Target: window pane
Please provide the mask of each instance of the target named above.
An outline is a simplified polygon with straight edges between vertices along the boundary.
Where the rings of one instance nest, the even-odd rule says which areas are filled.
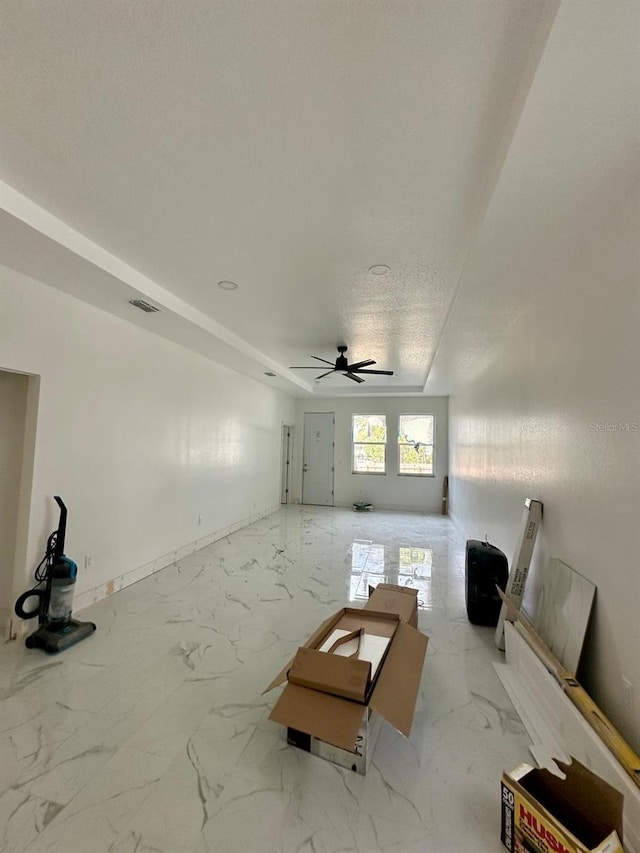
[[[387,438],[386,421],[386,416],[382,415],[353,415],[353,442],[379,442],[386,443]]]
[[[399,469],[400,474],[410,474],[433,475],[433,446],[421,445],[417,449],[413,446],[405,444],[400,444],[399,449],[400,460]]]
[[[368,597],[368,588],[386,580],[385,563],[385,553],[383,545],[361,540],[362,541],[354,541],[352,548],[352,568],[350,588],[350,600],[360,599],[366,601]]]
[[[385,446],[381,444],[376,445],[359,443],[361,444],[354,444],[354,455],[353,471],[359,473],[369,472],[378,473],[385,473]]]
[[[433,415],[400,415],[399,422],[399,434],[398,439],[399,443],[406,443],[411,444],[418,443],[430,445],[433,444],[433,433],[434,419]]]
[[[423,548],[399,547],[399,574],[402,576],[408,575],[414,578],[431,578],[432,568],[433,553],[431,548]]]
[[[399,563],[400,571],[397,583],[402,586],[409,586],[418,589],[419,608],[432,609],[432,549],[401,548],[399,550]]]

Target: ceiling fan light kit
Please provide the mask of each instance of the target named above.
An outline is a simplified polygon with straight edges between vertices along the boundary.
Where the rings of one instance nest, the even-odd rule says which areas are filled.
[[[345,354],[348,349],[346,345],[340,345],[337,347],[339,354],[334,365],[325,359],[315,356],[310,356],[323,364],[330,365],[330,369],[315,378],[317,381],[335,372],[339,372],[357,383],[361,383],[365,381],[359,374],[380,375],[393,375],[393,371],[383,370],[375,370],[369,369],[371,365],[376,365],[375,361],[371,359],[364,360],[350,365]],[[313,369],[317,371],[318,367],[308,366],[291,366],[290,369]]]

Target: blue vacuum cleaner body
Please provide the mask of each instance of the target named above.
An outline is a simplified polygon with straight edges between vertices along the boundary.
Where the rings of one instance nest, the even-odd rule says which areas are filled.
[[[15,605],[16,615],[23,619],[30,619],[38,616],[39,628],[25,639],[26,648],[40,648],[51,654],[60,652],[90,635],[97,629],[93,622],[81,622],[72,618],[72,608],[74,589],[77,576],[77,564],[63,553],[66,531],[67,509],[60,496],[53,497],[60,509],[59,527],[49,537],[45,555],[35,572],[36,586],[19,597]],[[29,610],[25,609],[25,603],[30,599],[37,599],[37,605]]]

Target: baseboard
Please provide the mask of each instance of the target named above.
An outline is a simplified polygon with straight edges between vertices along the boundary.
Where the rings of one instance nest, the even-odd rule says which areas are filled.
[[[37,618],[28,621],[20,619],[14,616],[9,621],[5,629],[4,636],[5,641],[9,641],[20,640],[27,636],[38,628],[38,622]]]
[[[0,607],[0,638],[7,640],[11,638],[12,609],[5,607]]]
[[[209,533],[205,536],[169,552],[93,588],[76,593],[74,597],[74,614],[151,575],[211,544],[224,538],[247,526],[273,514],[281,509],[281,504],[277,503],[262,511],[243,518],[232,524]]]

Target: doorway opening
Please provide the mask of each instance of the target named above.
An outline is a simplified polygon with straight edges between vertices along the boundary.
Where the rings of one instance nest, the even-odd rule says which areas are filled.
[[[13,613],[13,604],[24,586],[27,554],[28,529],[33,475],[39,381],[39,376],[0,369],[0,637],[10,639],[15,636],[16,618]]]

